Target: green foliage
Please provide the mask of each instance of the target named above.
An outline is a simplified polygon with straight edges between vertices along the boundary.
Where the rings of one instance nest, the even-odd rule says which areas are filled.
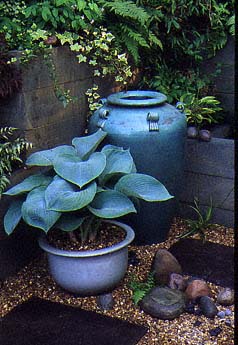
[[[11,173],[13,169],[13,164],[18,163],[22,163],[22,159],[20,158],[21,154],[31,147],[31,143],[27,142],[25,139],[18,137],[14,139],[11,138],[17,129],[12,127],[2,127],[0,130],[0,197],[4,190],[10,182],[8,177]]]
[[[132,278],[129,283],[128,285],[131,290],[133,291],[133,295],[132,298],[135,305],[139,305],[138,304],[149,291],[154,287],[155,287],[154,273],[153,272],[149,272],[146,281],[143,282],[138,280],[133,277]]]
[[[204,215],[200,209],[199,203],[197,198],[194,198],[194,206],[189,206],[196,212],[197,216],[197,220],[189,220],[191,219],[186,220],[186,222],[189,228],[190,229],[177,237],[180,238],[185,238],[191,236],[195,234],[199,234],[199,235],[204,242],[206,238],[205,230],[212,225],[210,222],[212,215],[213,208],[212,204],[212,200],[210,200],[210,205]]]
[[[4,226],[7,234],[11,234],[19,222],[21,218],[29,225],[41,229],[47,233],[50,229],[55,227],[67,232],[72,232],[78,228],[82,243],[88,239],[93,239],[95,235],[95,229],[92,225],[96,222],[98,227],[101,219],[113,219],[137,211],[133,202],[136,198],[148,201],[164,201],[172,198],[163,184],[151,176],[137,173],[133,159],[129,151],[113,145],[106,145],[99,151],[95,151],[107,134],[99,129],[96,133],[83,137],[72,139],[72,146],[66,145],[58,146],[52,149],[36,152],[29,156],[26,162],[28,166],[48,167],[49,172],[30,176],[17,185],[9,189],[5,194],[17,198],[18,203],[14,202],[10,207],[4,218]]]
[[[46,64],[49,68],[49,73],[52,78],[56,97],[66,106],[71,101],[75,99],[70,95],[68,90],[62,89],[59,85],[56,69],[52,59],[51,52],[52,46],[63,45],[69,46],[72,51],[77,53],[78,63],[86,63],[90,65],[93,71],[94,83],[93,88],[98,90],[97,81],[98,76],[102,78],[108,75],[112,76],[115,81],[126,85],[128,80],[132,75],[130,69],[125,53],[121,51],[119,46],[115,40],[114,35],[101,25],[103,16],[103,9],[100,8],[96,1],[89,1],[57,0],[51,1],[47,0],[42,2],[28,1],[17,1],[16,3],[8,2],[2,5],[3,18],[0,22],[0,31],[5,37],[9,49],[15,49],[23,51],[19,59],[21,63],[30,62],[28,61],[41,53],[45,58]],[[100,95],[94,90],[92,98],[91,87],[86,93],[89,103],[89,107],[92,111],[100,107],[98,102]]]
[[[180,97],[180,101],[184,104],[185,108],[184,109],[184,113],[186,114],[188,123],[194,125],[199,128],[205,124],[215,124],[219,122],[223,117],[220,112],[223,109],[219,106],[220,102],[213,96],[208,96],[200,98],[197,98],[195,95],[187,93]]]

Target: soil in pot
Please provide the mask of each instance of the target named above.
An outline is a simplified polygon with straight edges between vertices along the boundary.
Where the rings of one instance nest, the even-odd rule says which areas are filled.
[[[125,239],[126,235],[123,229],[117,226],[112,224],[102,223],[99,228],[96,239],[92,241],[88,240],[86,244],[81,244],[80,237],[78,241],[72,241],[70,238],[68,233],[59,230],[55,230],[49,233],[47,237],[49,244],[59,249],[76,251],[80,250],[84,251],[85,250],[95,250],[109,247],[116,244],[121,242]]]

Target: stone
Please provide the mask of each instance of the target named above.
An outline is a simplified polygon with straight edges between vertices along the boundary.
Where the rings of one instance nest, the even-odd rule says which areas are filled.
[[[224,311],[219,311],[217,314],[218,317],[222,319],[224,319],[226,315]]]
[[[221,333],[222,329],[220,327],[216,327],[216,328],[209,330],[210,335],[213,336],[217,336]]]
[[[234,304],[234,291],[229,288],[224,288],[218,293],[217,298],[217,303],[220,303],[218,304],[226,306]]]
[[[177,289],[181,291],[184,291],[186,288],[186,281],[182,275],[175,273],[171,273],[170,276],[170,278],[168,286],[172,289]]]
[[[231,320],[225,320],[225,325],[229,327],[233,327],[232,326]]]
[[[210,289],[204,280],[194,279],[188,285],[185,291],[185,293],[188,299],[191,300],[195,300],[199,297],[206,296],[212,296],[211,291]]]
[[[213,318],[217,315],[218,311],[218,310],[214,302],[210,297],[206,296],[202,296],[199,300],[199,306],[202,312],[205,316],[209,318]]]
[[[225,315],[228,316],[232,315],[232,311],[230,309],[226,309],[225,311]]]
[[[191,139],[194,139],[198,137],[198,129],[194,126],[189,126],[187,129],[187,137]]]
[[[202,129],[204,130],[200,130],[199,133],[199,139],[203,141],[207,141],[207,142],[211,140],[211,132],[208,130]]]
[[[174,290],[167,287],[161,287],[157,286],[150,290],[150,291],[142,300],[140,304],[143,311],[154,317],[165,320],[171,320],[177,317],[184,311],[185,307],[185,303],[186,299],[185,298],[184,293],[178,290]]]
[[[140,261],[137,256],[135,251],[131,250],[130,250],[128,254],[128,264],[133,266],[137,266],[138,265]]]
[[[176,258],[167,250],[165,249],[159,249],[156,254],[152,265],[152,271],[154,271],[155,275],[154,274],[156,284],[161,285],[167,285],[169,282],[171,273],[176,273],[180,274],[182,273],[182,269]]]
[[[113,298],[112,293],[104,293],[106,294],[101,294],[97,296],[97,304],[100,309],[105,310],[111,310],[113,308],[114,302]]]
[[[202,322],[198,320],[197,319],[193,325],[196,327],[199,327],[202,323]]]
[[[190,314],[194,314],[195,310],[195,303],[192,301],[188,301],[185,306],[185,310],[184,311]]]

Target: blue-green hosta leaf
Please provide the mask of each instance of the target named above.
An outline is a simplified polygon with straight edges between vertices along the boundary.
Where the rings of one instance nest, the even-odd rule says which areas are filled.
[[[125,215],[129,213],[137,212],[133,204],[130,199],[123,194],[117,191],[106,190],[102,192],[97,193],[92,203],[88,207],[91,213],[101,218],[116,218]]]
[[[24,199],[14,200],[11,204],[6,213],[4,217],[4,226],[5,232],[9,235],[11,234],[16,227],[20,221],[22,216],[21,210]]]
[[[103,151],[103,152],[106,156],[106,165],[104,170],[100,176],[99,179],[99,183],[102,184],[106,182],[111,177],[116,174],[126,174],[131,173],[131,172],[134,168],[134,164],[133,159],[129,151],[129,150],[120,150],[113,148],[115,149],[108,149]]]
[[[123,147],[115,146],[116,145],[107,144],[106,146],[105,144],[101,150],[101,152],[105,153],[104,152],[104,151],[114,149],[122,151],[124,150]]]
[[[163,184],[153,177],[148,175],[136,173],[137,174],[132,174],[123,176],[116,184],[114,188],[119,191],[129,196],[137,197],[146,201],[165,201],[174,197],[169,194],[169,193]]]
[[[52,180],[52,177],[46,176],[42,174],[37,174],[30,176],[25,179],[20,183],[14,186],[4,193],[4,194],[13,196],[16,195],[31,191],[33,189],[40,186],[46,186],[50,184]]]
[[[97,189],[96,182],[93,182],[85,188],[81,190],[78,186],[72,184],[57,176],[47,188],[45,193],[45,197],[47,208],[48,209],[62,212],[73,211],[81,209],[90,203],[93,199],[96,193]]]
[[[71,146],[67,145],[61,145],[63,146],[59,146],[52,149],[39,151],[32,154],[27,158],[26,163],[27,165],[32,166],[49,166],[53,165],[53,161],[58,154],[71,154],[75,153],[75,149]]]
[[[72,143],[75,147],[79,156],[83,159],[84,159],[88,156],[93,152],[95,151],[95,150],[105,137],[108,134],[100,129],[98,131],[90,135],[82,137],[77,137],[72,140]]]
[[[77,185],[81,188],[88,183],[92,181],[98,177],[102,172],[106,165],[106,158],[104,154],[100,152],[96,152],[91,154],[90,158],[86,161],[82,161],[78,156],[74,155],[62,155],[58,156],[54,163],[54,168],[57,174],[66,180],[72,183]]]
[[[22,206],[22,216],[25,222],[30,225],[34,227],[39,228],[43,230],[47,233],[50,228],[54,225],[61,215],[60,212],[53,211],[46,208],[45,194],[46,187],[39,187],[32,190],[28,195],[26,200]]]
[[[63,214],[57,222],[54,227],[66,232],[70,232],[75,230],[79,228],[83,222],[85,218],[86,217],[79,217],[75,215],[69,214]]]

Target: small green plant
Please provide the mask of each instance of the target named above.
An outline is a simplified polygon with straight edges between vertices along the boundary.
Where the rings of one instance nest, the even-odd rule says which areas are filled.
[[[98,146],[108,134],[100,129],[96,133],[83,137],[72,139],[72,146],[68,145],[58,146],[52,149],[36,152],[29,156],[26,162],[28,166],[48,167],[49,171],[30,176],[4,193],[5,194],[16,198],[10,206],[4,218],[4,226],[7,234],[11,234],[22,218],[29,226],[41,229],[46,233],[51,229],[59,229],[70,234],[70,238],[82,242],[93,241],[96,237],[100,222],[104,219],[114,219],[130,213],[137,213],[133,200],[141,199],[149,202],[164,201],[172,198],[163,184],[151,176],[137,173],[133,159],[129,151],[113,145],[105,145],[100,151],[96,151]]]
[[[222,120],[223,117],[221,113],[222,108],[219,106],[220,102],[213,96],[206,96],[198,99],[195,95],[189,93],[180,97],[180,101],[185,105],[184,112],[187,117],[188,124],[192,124],[199,128],[204,125],[208,125],[215,124]]]
[[[8,178],[13,170],[13,165],[17,163],[21,163],[23,162],[20,155],[27,150],[32,147],[32,144],[27,141],[23,138],[18,137],[14,139],[11,138],[18,128],[8,127],[4,127],[0,129],[0,199],[4,190],[10,182]]]
[[[206,236],[205,231],[208,228],[212,225],[210,222],[212,215],[213,208],[212,204],[212,200],[210,198],[210,204],[205,214],[203,214],[200,208],[198,199],[194,197],[194,206],[189,206],[196,212],[197,216],[196,220],[187,219],[186,222],[187,226],[188,225],[189,230],[185,232],[178,236],[179,239],[184,238],[191,236],[195,234],[199,234],[200,238],[204,241],[206,240]]]
[[[133,277],[132,278],[128,284],[128,287],[133,291],[133,295],[132,298],[135,305],[139,305],[138,304],[143,298],[155,285],[154,274],[153,272],[149,272],[146,281],[143,282],[138,280]]]

